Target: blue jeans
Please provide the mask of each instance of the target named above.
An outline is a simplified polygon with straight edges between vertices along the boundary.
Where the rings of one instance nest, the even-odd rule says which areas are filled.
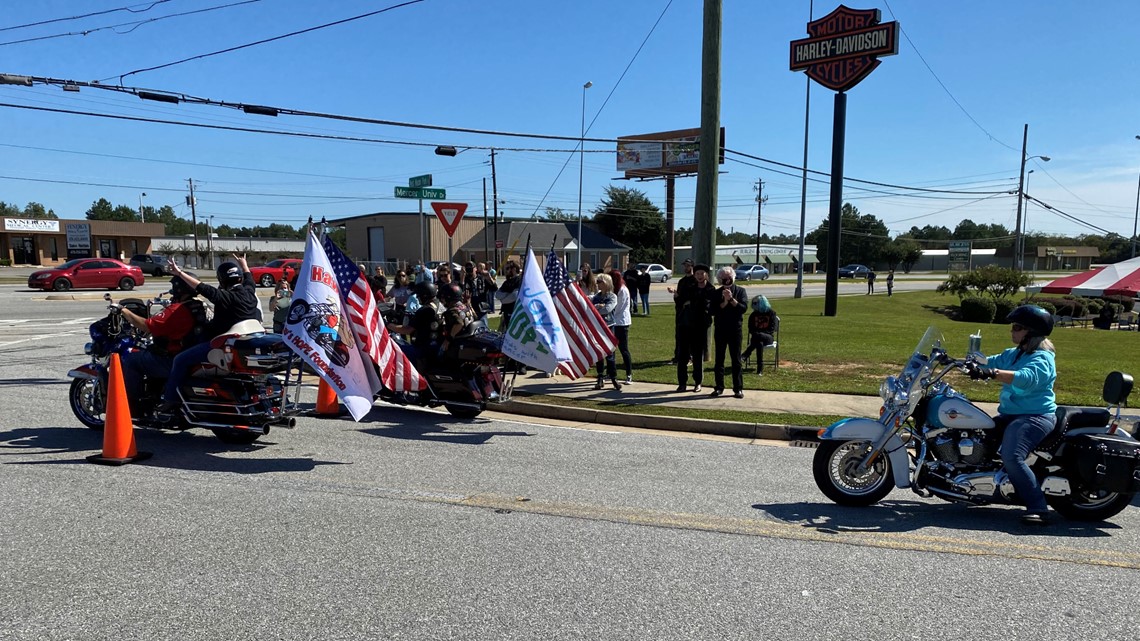
[[[649,312],[649,293],[640,294],[642,305],[643,313],[648,316]]]
[[[190,368],[194,365],[205,361],[211,348],[209,340],[186,349],[175,356],[171,365],[169,375],[164,390],[163,397],[164,401],[174,401],[179,399],[178,390],[187,377]]]
[[[123,378],[129,406],[133,414],[137,416],[139,409],[138,401],[144,396],[144,377],[155,379],[166,378],[169,374],[174,357],[162,355],[147,350],[126,353],[121,359]]]
[[[1025,462],[1026,458],[1055,427],[1056,414],[1044,415],[1020,415],[1012,418],[1005,431],[1000,451],[1002,461],[1017,494],[1025,504],[1029,512],[1045,513],[1048,509],[1045,498],[1032,471]]]

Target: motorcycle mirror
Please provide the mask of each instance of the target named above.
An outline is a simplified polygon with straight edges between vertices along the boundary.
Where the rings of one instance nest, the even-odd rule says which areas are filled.
[[[110,302],[112,301],[112,297],[109,293],[105,293],[103,297],[104,301]]]

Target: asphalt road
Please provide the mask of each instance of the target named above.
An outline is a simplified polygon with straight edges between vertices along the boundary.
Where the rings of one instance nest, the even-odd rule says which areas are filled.
[[[80,427],[67,407],[67,369],[81,362],[86,323],[102,315],[99,301],[41,302],[5,287],[0,293],[0,628],[0,639],[666,639],[1122,639],[1140,622],[1131,598],[1140,568],[1140,511],[1131,508],[1108,523],[1027,529],[1012,508],[954,506],[897,489],[878,507],[858,510],[832,506],[815,488],[809,471],[812,451],[779,444],[572,425],[539,425],[497,415],[461,423],[444,414],[379,406],[362,422],[304,418],[295,430],[277,430],[254,446],[233,448],[204,433],[137,432],[139,449],[155,453],[149,461],[117,468],[88,464],[83,457],[100,449],[100,435]]]

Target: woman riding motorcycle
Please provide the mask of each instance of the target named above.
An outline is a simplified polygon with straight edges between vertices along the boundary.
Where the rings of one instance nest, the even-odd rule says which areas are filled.
[[[1056,377],[1055,348],[1047,338],[1053,329],[1053,316],[1042,308],[1032,305],[1023,305],[1014,309],[1005,319],[1011,323],[1011,338],[1017,345],[987,359],[985,367],[971,362],[968,367],[970,377],[975,380],[996,379],[1003,384],[996,423],[1007,422],[1000,451],[1002,461],[1017,494],[1027,506],[1027,513],[1021,517],[1025,524],[1044,525],[1048,520],[1048,509],[1044,495],[1025,459],[1055,427],[1057,407],[1053,387]]]

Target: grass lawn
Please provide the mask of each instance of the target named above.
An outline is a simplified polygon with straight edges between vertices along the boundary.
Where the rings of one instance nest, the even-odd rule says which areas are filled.
[[[771,301],[781,320],[779,369],[767,368],[763,377],[745,373],[745,389],[875,395],[884,376],[899,372],[927,327],[933,324],[942,329],[950,356],[963,357],[969,334],[981,329],[984,353],[993,354],[1011,346],[1008,325],[982,325],[957,322],[949,317],[958,299],[933,292],[905,292],[889,298],[884,295],[855,295],[839,297],[837,317],[823,317],[823,298],[775,299]],[[1069,327],[1057,328],[1051,336],[1058,353],[1058,378],[1055,388],[1059,404],[1100,406],[1104,377],[1114,369],[1140,376],[1140,332],[1105,331]],[[650,316],[635,316],[629,336],[635,380],[676,384],[676,366],[669,365],[674,343],[674,311],[672,305],[653,306]],[[997,402],[1000,384],[973,382],[964,375],[950,375],[952,384],[973,400]],[[745,287],[751,296],[764,291],[762,284]],[[706,362],[706,384],[711,376],[712,362]]]

